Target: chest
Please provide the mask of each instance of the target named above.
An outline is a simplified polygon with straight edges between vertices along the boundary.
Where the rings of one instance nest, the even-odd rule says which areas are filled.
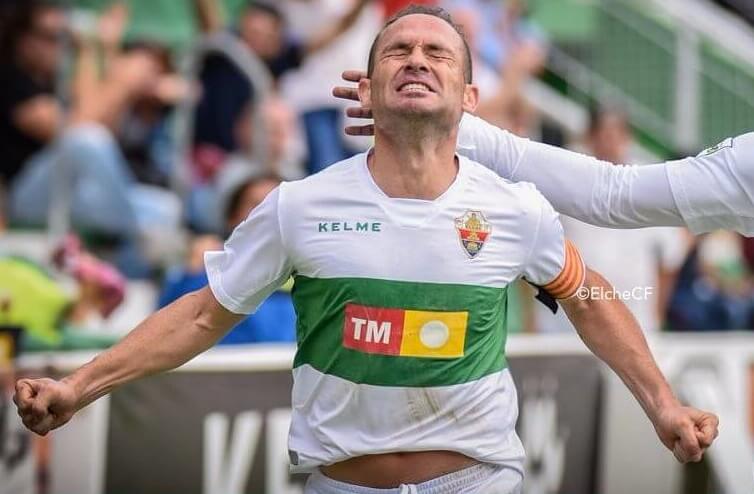
[[[471,198],[441,209],[423,208],[411,203],[397,210],[388,210],[376,204],[361,204],[346,208],[313,208],[298,219],[292,247],[296,273],[315,278],[331,278],[342,277],[373,278],[440,283],[457,283],[499,287],[506,286],[520,275],[531,242],[518,227],[520,220],[515,213]]]

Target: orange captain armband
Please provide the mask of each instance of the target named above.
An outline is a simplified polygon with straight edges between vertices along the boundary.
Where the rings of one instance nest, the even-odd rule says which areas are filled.
[[[564,267],[558,276],[551,282],[541,287],[546,292],[555,299],[566,299],[572,297],[582,287],[585,280],[586,272],[586,268],[583,260],[575,245],[570,240],[565,239],[565,252]]]

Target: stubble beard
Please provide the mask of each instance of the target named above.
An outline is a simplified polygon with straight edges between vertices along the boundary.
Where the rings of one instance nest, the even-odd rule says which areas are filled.
[[[454,126],[454,117],[451,111],[444,108],[436,110],[427,110],[412,108],[398,108],[396,109],[385,109],[375,114],[375,124],[383,135],[389,136],[394,140],[412,140],[439,139],[449,134]]]

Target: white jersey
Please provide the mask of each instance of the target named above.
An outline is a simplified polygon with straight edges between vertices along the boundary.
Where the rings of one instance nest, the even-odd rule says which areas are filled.
[[[454,450],[482,461],[522,469],[523,450],[514,428],[517,415],[516,393],[505,359],[507,289],[520,276],[551,291],[555,297],[569,297],[582,285],[585,269],[576,248],[566,242],[557,214],[530,183],[511,184],[478,164],[461,157],[457,177],[447,191],[434,201],[388,198],[373,181],[363,153],[301,181],[281,184],[232,234],[223,251],[207,253],[205,259],[211,290],[222,305],[235,313],[251,313],[271,291],[292,275],[296,279],[292,294],[298,318],[289,448],[293,471],[308,471],[353,457],[399,451]]]
[[[502,177],[512,181],[525,181],[533,183],[559,212],[593,225],[617,228],[638,228],[656,226],[687,226],[696,234],[724,228],[754,237],[754,132],[729,139],[697,156],[667,163],[637,166],[611,166],[592,157],[521,138],[466,113],[459,127],[458,152],[490,168]]]

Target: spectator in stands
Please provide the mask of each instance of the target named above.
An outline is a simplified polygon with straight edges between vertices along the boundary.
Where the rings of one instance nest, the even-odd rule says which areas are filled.
[[[670,329],[677,331],[715,331],[751,329],[754,325],[754,279],[745,259],[741,236],[730,232],[718,231],[701,237],[697,240],[680,273],[676,289],[672,296],[668,313]]]
[[[661,330],[669,299],[679,269],[686,255],[688,242],[683,230],[668,228],[654,228],[635,230],[613,230],[594,227],[568,217],[561,217],[566,234],[578,247],[586,263],[598,270],[611,282],[624,301],[646,332],[651,333]],[[591,111],[589,128],[585,141],[586,151],[599,159],[612,163],[638,162],[630,153],[632,138],[626,114],[622,110],[611,108],[597,108]],[[538,307],[537,324],[539,330],[547,332],[561,331],[570,327],[564,318],[558,318]]]
[[[229,234],[280,182],[279,178],[260,167],[252,167],[245,163],[241,164],[237,163],[224,169],[218,178],[219,191],[218,202],[224,221],[225,233]],[[219,344],[233,344],[262,342],[295,341],[295,314],[290,296],[290,286],[286,286],[269,296],[255,313],[249,316],[224,337]],[[183,295],[205,286],[208,282],[203,259],[205,251],[222,249],[222,242],[219,237],[212,235],[204,235],[195,239],[190,248],[184,265],[168,272],[158,303],[161,308]]]
[[[109,44],[113,39],[119,41],[127,20],[123,7],[116,5],[101,18],[98,33],[76,33],[78,55],[71,96],[72,107],[66,112],[54,94],[56,74],[63,57],[63,48],[68,29],[65,13],[54,3],[44,0],[31,0],[14,4],[7,13],[2,45],[3,62],[0,74],[0,144],[7,158],[2,161],[0,174],[10,185],[10,219],[19,224],[40,225],[45,223],[51,202],[70,192],[72,196],[71,213],[75,226],[132,240],[146,230],[174,228],[180,219],[180,203],[171,192],[138,183],[116,139],[118,130],[130,112],[143,118],[150,103],[157,100],[166,101],[179,96],[180,87],[172,76],[166,73],[155,51],[143,46],[122,54],[113,55]],[[95,41],[96,37],[108,54],[103,78],[99,76]]]
[[[544,52],[537,46],[526,43],[514,46],[506,64],[500,68],[493,68],[481,57],[478,40],[482,21],[479,10],[464,4],[460,4],[450,10],[452,17],[463,29],[472,51],[475,84],[480,88],[480,102],[476,110],[476,114],[491,123],[521,136],[531,136],[536,119],[535,112],[526,100],[523,89],[525,83],[544,63]]]
[[[388,19],[400,11],[412,4],[417,5],[435,5],[439,2],[436,0],[382,0],[384,14],[384,18]]]
[[[252,0],[242,11],[237,26],[237,33],[244,46],[264,62],[276,82],[286,73],[301,66],[308,57],[322,52],[355,24],[369,0],[355,0],[346,3],[347,7],[334,22],[321,22],[321,10],[317,7],[308,7],[311,11],[307,20],[308,25],[317,27],[316,33],[300,40],[290,34],[287,25],[289,2],[276,3]],[[244,114],[248,114],[255,90],[238,69],[221,55],[213,55],[206,59],[200,74],[204,94],[197,108],[194,140],[199,147],[209,147],[225,153],[237,151],[239,147],[231,122],[237,122]],[[318,113],[304,116],[310,153],[310,168],[316,171],[331,163],[338,161],[347,155],[342,142],[341,127],[334,128],[339,112],[325,115]],[[223,28],[216,0],[195,0],[206,32],[215,32]],[[201,156],[212,154],[204,149]],[[323,81],[321,86],[330,87]],[[305,83],[311,86],[310,79]]]
[[[482,59],[491,66],[500,69],[504,67],[516,51],[523,49],[530,52],[532,61],[539,61],[530,65],[531,72],[535,73],[542,69],[546,58],[547,42],[544,32],[528,19],[526,0],[445,0],[443,3],[450,8],[466,7],[478,12],[481,22],[476,44]]]
[[[317,44],[320,48],[315,52],[310,52],[299,69],[288,74],[281,84],[282,94],[302,117],[306,134],[309,156],[309,173],[315,173],[336,162],[346,158],[365,146],[363,142],[344,136],[343,103],[333,98],[330,89],[337,81],[342,71],[363,65],[363,59],[381,25],[381,12],[379,6],[368,0],[345,0],[338,2],[327,0],[314,0],[308,1],[286,0],[279,3],[292,36],[302,40],[308,45]],[[321,42],[329,31],[330,35],[326,45]]]
[[[0,146],[3,150],[3,159],[0,165],[0,179],[9,185],[30,157],[39,150],[50,140],[57,130],[59,115],[59,109],[53,97],[56,72],[62,53],[62,41],[66,25],[63,11],[49,2],[32,1],[25,4],[18,2],[0,5],[0,79]]]
[[[168,49],[160,44],[149,42],[135,42],[126,45],[122,56],[127,57],[142,53],[151,59],[160,78],[153,89],[135,94],[132,103],[121,110],[118,122],[113,125],[115,136],[126,160],[137,181],[141,183],[167,188],[171,177],[173,156],[166,118],[172,106],[180,99],[188,95],[189,90],[186,82],[176,75]]]
[[[235,153],[215,155],[197,163],[212,163],[212,166],[197,167],[197,179],[192,189],[189,205],[189,218],[194,229],[206,233],[220,234],[225,232],[223,214],[217,209],[219,190],[218,178],[223,176],[225,168],[237,169],[248,168],[263,168],[265,172],[290,180],[301,178],[304,174],[305,149],[295,115],[282,99],[272,96],[261,102],[261,123],[264,127],[265,166],[252,162],[249,158],[252,154],[253,145],[251,137],[254,120],[247,112],[243,112],[238,119],[233,130],[239,147]]]
[[[125,280],[117,270],[84,249],[78,239],[72,235],[65,238],[53,253],[52,265],[57,269],[54,273],[30,260],[16,256],[0,257],[0,292],[7,300],[7,322],[24,329],[23,340],[25,348],[37,349],[105,347],[115,342],[115,338],[97,333],[103,323],[123,301],[125,292]]]

